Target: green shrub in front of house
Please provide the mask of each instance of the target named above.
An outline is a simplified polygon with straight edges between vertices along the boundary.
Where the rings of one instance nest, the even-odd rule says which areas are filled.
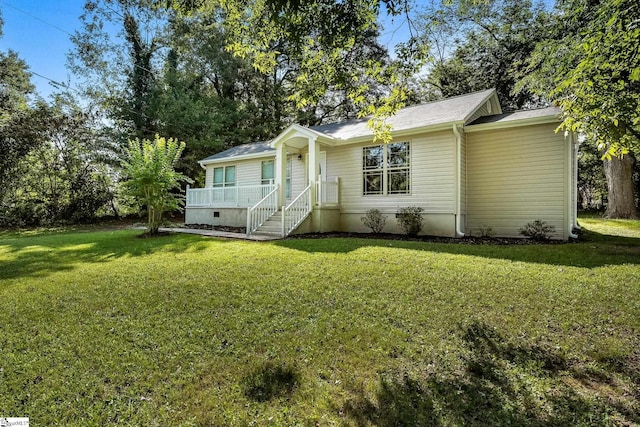
[[[422,229],[423,221],[422,213],[424,209],[420,207],[411,206],[409,207],[400,208],[396,214],[398,227],[406,234],[410,236],[417,236]]]
[[[372,208],[368,210],[364,216],[360,218],[364,226],[371,229],[372,233],[378,234],[382,232],[386,223],[386,218],[379,209]]]

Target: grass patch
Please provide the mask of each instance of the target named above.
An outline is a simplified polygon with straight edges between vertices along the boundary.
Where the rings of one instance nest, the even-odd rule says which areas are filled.
[[[0,235],[0,416],[28,416],[39,425],[463,425],[628,425],[640,422],[640,240],[638,222],[629,222],[612,237],[610,220],[580,221],[586,230],[582,243],[524,246],[470,245],[359,239],[305,239],[263,243],[209,239],[177,234],[156,239],[136,239],[140,231],[29,233]]]

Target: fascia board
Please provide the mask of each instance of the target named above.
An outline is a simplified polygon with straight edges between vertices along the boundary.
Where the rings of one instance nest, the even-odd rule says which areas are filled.
[[[552,115],[548,116],[536,117],[516,120],[511,120],[502,122],[486,123],[474,125],[468,125],[464,127],[465,132],[470,133],[474,132],[517,127],[524,126],[555,123],[559,125],[561,122],[556,115]]]
[[[462,121],[457,122],[451,122],[419,127],[397,131],[392,131],[391,134],[393,139],[397,139],[409,136],[425,133],[436,132],[446,130],[451,130],[454,124],[463,125]],[[369,142],[373,140],[373,134],[366,135],[347,139],[339,139],[335,140],[335,146],[347,145],[365,142]]]
[[[268,157],[274,157],[276,153],[274,149],[274,151],[267,151],[237,156],[233,156],[215,159],[209,160],[203,160],[198,162],[203,168],[208,165],[222,163],[227,163],[237,161]]]

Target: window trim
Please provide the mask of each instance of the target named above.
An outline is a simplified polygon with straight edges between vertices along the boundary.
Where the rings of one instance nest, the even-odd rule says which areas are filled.
[[[223,166],[214,167],[212,171],[212,188],[222,188],[235,187],[237,179],[237,169],[236,165],[229,165]],[[234,169],[233,174],[233,181],[227,181],[227,169],[232,168]],[[218,169],[222,169],[222,182],[216,183],[216,170],[220,170]]]
[[[377,196],[402,196],[411,195],[411,163],[411,141],[399,141],[386,144],[368,145],[362,147],[362,164],[361,195],[364,197]],[[390,153],[392,144],[405,144],[407,153],[406,156],[406,163],[402,165],[390,165],[390,159],[391,155]],[[390,176],[394,174],[402,173],[406,173],[406,179],[408,183],[406,191],[392,191],[390,188],[391,181]],[[382,152],[381,164],[377,167],[367,166],[366,162],[368,150],[380,148]],[[379,191],[373,192],[367,192],[367,187],[366,182],[368,176],[374,176],[377,174],[381,175],[381,187]]]

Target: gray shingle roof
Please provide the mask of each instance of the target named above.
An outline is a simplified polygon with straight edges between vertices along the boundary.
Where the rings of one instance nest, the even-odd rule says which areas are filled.
[[[275,149],[271,148],[270,141],[261,141],[263,142],[258,142],[240,145],[231,148],[213,155],[201,160],[201,162],[225,158],[264,153],[271,151],[275,153]]]
[[[464,121],[477,109],[479,105],[493,93],[494,89],[482,91],[401,109],[393,116],[388,119],[387,123],[391,124],[394,131],[406,130],[419,127]],[[372,131],[367,126],[367,118],[311,127],[313,130],[324,133],[335,138],[344,139],[372,135]]]
[[[494,88],[482,91],[409,107],[400,110],[386,121],[392,126],[393,131],[399,131],[434,125],[466,121],[481,104],[495,93]],[[313,130],[334,138],[343,140],[372,135],[372,130],[367,127],[368,118],[310,127]],[[201,162],[260,153],[275,152],[270,146],[270,140],[237,146],[203,159]]]
[[[511,112],[503,114],[486,116],[481,117],[472,122],[468,126],[491,123],[501,123],[526,119],[549,117],[554,116],[560,118],[561,110],[555,107],[547,107],[549,108],[544,108]]]

